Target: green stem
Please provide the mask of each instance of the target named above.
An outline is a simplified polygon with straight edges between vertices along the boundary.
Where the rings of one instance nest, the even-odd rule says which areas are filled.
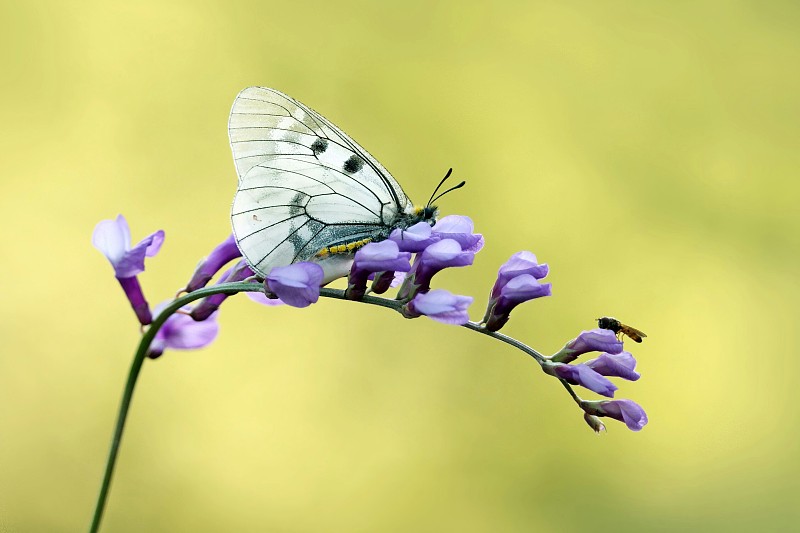
[[[151,344],[158,331],[170,316],[185,305],[202,298],[216,294],[226,294],[231,295],[241,292],[259,292],[263,290],[263,284],[248,282],[232,282],[219,284],[197,290],[179,297],[172,302],[155,318],[143,335],[133,359],[121,401],[105,471],[89,533],[97,533],[103,515],[118,454],[122,436],[136,383]],[[477,323],[469,322],[463,325],[466,328],[499,340],[515,347],[529,355],[541,365],[547,358],[527,345],[503,334],[489,331]],[[402,301],[366,295],[359,302],[391,309],[399,312],[403,305]],[[344,290],[321,288],[320,295],[329,298],[345,300]],[[560,380],[575,401],[581,402],[570,385],[563,380]]]
[[[105,507],[116,462],[123,432],[136,383],[149,348],[157,332],[174,312],[189,303],[207,296],[223,293],[232,294],[244,291],[263,291],[263,286],[259,284],[237,282],[220,284],[210,287],[198,290],[180,297],[169,304],[155,319],[143,335],[133,359],[121,401],[105,471],[89,532],[94,533],[98,531]]]

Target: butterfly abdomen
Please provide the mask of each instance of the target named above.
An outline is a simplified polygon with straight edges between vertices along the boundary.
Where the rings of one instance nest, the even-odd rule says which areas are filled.
[[[328,246],[324,248],[315,254],[315,258],[323,258],[331,255],[349,253],[353,253],[357,250],[373,240],[372,238],[367,238],[354,241]]]

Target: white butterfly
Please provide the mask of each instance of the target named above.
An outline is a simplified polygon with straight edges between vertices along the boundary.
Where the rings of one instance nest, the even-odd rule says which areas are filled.
[[[243,256],[256,274],[265,278],[272,268],[302,261],[315,261],[325,270],[325,282],[347,275],[355,250],[367,242],[385,240],[394,228],[404,229],[421,221],[434,225],[437,213],[435,206],[414,207],[398,183],[382,165],[357,143],[319,113],[277,90],[259,87],[249,87],[240,92],[233,104],[229,121],[229,136],[239,181],[232,207],[231,219],[236,242]]]

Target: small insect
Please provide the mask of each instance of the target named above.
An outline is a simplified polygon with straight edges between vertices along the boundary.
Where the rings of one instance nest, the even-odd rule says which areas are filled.
[[[624,334],[636,342],[641,343],[642,339],[646,337],[646,334],[637,329],[624,324],[615,318],[611,317],[603,317],[597,319],[599,328],[610,330],[617,334],[618,338]]]
[[[240,92],[233,104],[228,125],[229,137],[239,181],[231,212],[233,231],[237,244],[244,258],[257,275],[264,277],[275,267],[302,261],[314,261],[324,268],[326,282],[347,274],[355,251],[369,242],[385,240],[394,229],[405,229],[421,221],[434,225],[439,211],[433,203],[443,195],[464,185],[464,181],[436,195],[453,169],[443,178],[425,206],[414,206],[399,184],[383,166],[363,148],[336,126],[314,110],[276,90],[262,87],[249,87]]]

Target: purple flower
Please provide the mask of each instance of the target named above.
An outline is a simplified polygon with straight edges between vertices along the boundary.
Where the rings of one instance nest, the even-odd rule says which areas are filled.
[[[475,253],[470,251],[463,251],[460,244],[452,239],[444,239],[429,246],[417,257],[398,294],[398,300],[411,300],[416,294],[430,290],[430,281],[434,275],[445,268],[467,266],[473,263]]]
[[[473,233],[474,227],[473,221],[467,216],[450,215],[442,218],[432,227],[433,234],[441,239],[452,239],[458,241],[464,251],[470,251],[476,253],[481,250],[484,245],[485,241],[482,235]]]
[[[509,260],[500,267],[497,279],[491,291],[491,299],[497,298],[505,285],[511,280],[522,275],[530,275],[537,279],[541,279],[547,276],[549,272],[549,266],[546,264],[538,264],[536,256],[532,252],[526,251],[521,251],[511,256]]]
[[[594,370],[583,364],[572,365],[547,361],[542,366],[542,370],[546,373],[564,380],[573,385],[579,385],[589,389],[599,394],[609,397],[613,397],[617,387],[609,380]]]
[[[106,256],[114,268],[117,278],[129,278],[144,272],[144,257],[152,257],[157,254],[164,240],[164,230],[159,230],[146,237],[132,248],[130,230],[126,219],[119,214],[116,220],[102,220],[96,225],[92,239],[93,245]]]
[[[470,321],[466,310],[473,301],[473,297],[455,295],[441,288],[427,293],[420,293],[403,308],[403,313],[407,318],[411,318],[425,315],[439,322],[456,325],[461,325]]]
[[[206,285],[217,272],[226,264],[234,259],[241,257],[241,253],[238,248],[233,233],[227,239],[214,248],[210,254],[199,263],[192,277],[185,288],[185,292],[192,292]]]
[[[623,399],[621,400],[593,401],[581,401],[581,407],[587,414],[603,417],[608,417],[625,422],[628,428],[634,431],[639,431],[649,422],[646,414],[642,407],[630,400]]]
[[[490,331],[498,331],[508,320],[511,312],[518,304],[537,298],[551,295],[551,283],[541,283],[533,276],[529,274],[523,274],[512,278],[503,285],[496,297],[490,300],[484,319],[486,329]]]
[[[279,297],[282,301],[288,305],[301,308],[306,307],[318,300],[320,292],[320,285],[324,276],[324,272],[321,266],[315,263],[301,262],[286,266],[273,268],[266,278],[267,287]]]
[[[127,221],[121,214],[115,220],[102,220],[95,227],[92,238],[92,243],[111,263],[115,271],[115,275],[129,300],[141,324],[146,325],[152,323],[152,316],[138,280],[136,276],[144,271],[144,258],[155,256],[159,251],[164,239],[164,230],[154,232],[132,247],[129,227]]]
[[[615,334],[609,330],[595,328],[597,329],[588,330],[581,332],[578,337],[570,341],[556,354],[551,357],[551,361],[567,363],[573,361],[579,356],[584,353],[592,351],[597,351],[606,352],[610,354],[617,354],[623,351],[623,343],[617,339]]]
[[[411,269],[410,260],[411,252],[400,252],[396,242],[389,240],[376,243],[369,243],[356,252],[348,280],[348,285],[345,295],[348,299],[359,300],[364,296],[369,275],[379,272],[392,273],[392,279],[394,276],[393,271],[401,271],[406,272]]]
[[[438,241],[440,239],[433,235],[431,226],[426,222],[422,221],[406,229],[394,229],[388,239],[397,243],[401,252],[421,252],[430,245]]]
[[[220,328],[216,320],[216,314],[211,315],[208,320],[198,322],[186,314],[176,313],[169,317],[156,334],[147,356],[154,359],[162,355],[165,349],[187,350],[200,348],[209,345],[216,337]],[[156,315],[164,309],[169,302],[164,302],[155,309]]]
[[[627,380],[636,381],[641,377],[639,373],[635,372],[636,362],[635,358],[628,351],[624,351],[617,354],[601,353],[597,358],[587,361],[585,365],[597,372],[605,376],[620,377]]]
[[[202,299],[192,310],[190,315],[194,320],[199,321],[205,320],[214,313],[229,295],[221,293],[212,295]],[[241,281],[253,276],[253,272],[244,260],[241,260],[223,274],[217,282],[216,285],[223,283]]]

